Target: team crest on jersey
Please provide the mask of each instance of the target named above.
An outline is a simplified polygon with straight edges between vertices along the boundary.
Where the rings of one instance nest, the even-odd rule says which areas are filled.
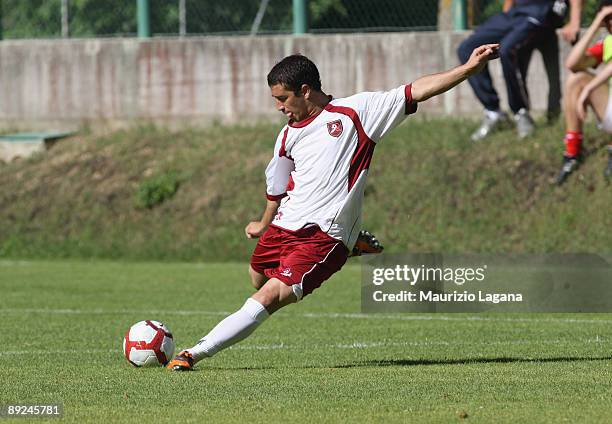
[[[343,128],[341,120],[334,120],[336,121],[329,122],[327,123],[327,127],[329,134],[333,137],[338,137],[342,134],[343,130]]]

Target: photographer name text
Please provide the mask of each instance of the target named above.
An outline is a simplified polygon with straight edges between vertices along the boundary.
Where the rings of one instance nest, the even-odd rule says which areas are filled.
[[[466,291],[460,292],[456,291],[444,293],[439,293],[431,290],[425,291],[412,292],[404,290],[394,293],[386,293],[379,290],[372,293],[372,297],[375,302],[482,302],[498,304],[499,303],[518,302],[522,302],[523,298],[521,293],[489,293],[478,290],[475,294]]]

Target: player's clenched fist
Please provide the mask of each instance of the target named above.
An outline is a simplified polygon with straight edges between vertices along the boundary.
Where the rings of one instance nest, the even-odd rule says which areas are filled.
[[[248,239],[249,238],[256,238],[260,237],[264,233],[267,228],[267,226],[261,222],[259,221],[253,221],[248,224],[245,228],[245,233]]]

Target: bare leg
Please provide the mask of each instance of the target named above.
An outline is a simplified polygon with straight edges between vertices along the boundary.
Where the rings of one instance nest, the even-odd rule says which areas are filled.
[[[256,271],[250,266],[249,267],[249,274],[251,279],[251,283],[255,289],[259,290],[265,284],[268,279],[265,275],[260,273]]]
[[[297,302],[297,298],[291,287],[276,278],[272,278],[265,283],[263,287],[254,294],[251,298],[257,301],[265,307],[269,314],[272,314],[284,306]]]
[[[565,84],[565,95],[563,100],[566,131],[564,138],[565,149],[563,157],[562,167],[556,178],[556,184],[559,185],[563,184],[571,173],[575,171],[579,165],[581,155],[583,136],[582,134],[583,122],[578,116],[576,109],[579,97],[585,86],[591,82],[594,76],[587,72],[570,73]],[[608,89],[607,84],[600,86],[593,90],[588,98],[588,104],[594,111],[600,121],[604,118],[608,100]]]
[[[585,72],[579,72],[577,73],[570,73],[565,84],[565,95],[563,100],[566,131],[576,131],[581,132],[583,123],[578,117],[576,111],[576,104],[579,96],[583,89],[594,77],[592,74]],[[608,101],[608,89],[607,85],[601,85],[590,94],[589,99],[589,103],[599,119],[601,120],[604,116]]]

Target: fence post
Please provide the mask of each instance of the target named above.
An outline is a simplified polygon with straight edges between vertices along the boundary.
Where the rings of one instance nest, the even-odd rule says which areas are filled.
[[[186,0],[179,0],[179,33],[180,37],[182,37],[186,36],[187,32],[186,13]]]
[[[294,34],[299,35],[307,33],[308,29],[307,0],[293,0],[293,20]]]
[[[467,30],[467,13],[466,0],[453,0],[452,2],[453,30]]]
[[[69,0],[61,0],[61,34],[62,38],[67,38],[70,36],[69,25]]]
[[[138,37],[141,38],[148,38],[151,36],[150,25],[149,0],[137,0],[137,15]]]

